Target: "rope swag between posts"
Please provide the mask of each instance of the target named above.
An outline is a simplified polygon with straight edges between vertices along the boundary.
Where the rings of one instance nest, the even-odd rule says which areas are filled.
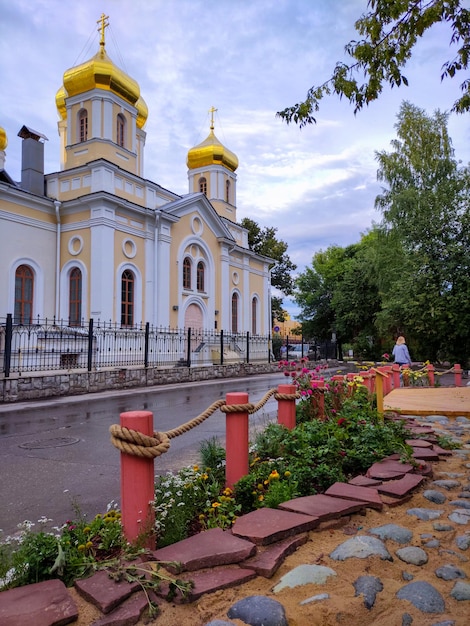
[[[296,400],[302,396],[297,392],[293,394],[278,393],[276,387],[267,392],[263,398],[256,404],[251,403],[227,405],[225,400],[221,399],[216,401],[198,416],[174,429],[166,432],[154,432],[152,437],[117,424],[110,425],[111,443],[123,453],[144,458],[155,458],[167,452],[170,447],[170,439],[174,438],[187,432],[200,424],[213,414],[218,409],[224,413],[248,412],[252,414],[261,409],[273,395],[276,400]]]

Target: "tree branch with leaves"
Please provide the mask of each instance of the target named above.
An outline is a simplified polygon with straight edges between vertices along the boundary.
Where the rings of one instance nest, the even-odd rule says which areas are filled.
[[[470,11],[462,6],[464,0],[368,0],[369,11],[356,21],[355,27],[362,39],[349,41],[344,50],[354,61],[350,64],[338,61],[330,78],[320,85],[309,88],[305,100],[281,111],[276,115],[288,123],[295,123],[302,127],[316,122],[315,113],[319,111],[320,101],[326,96],[333,94],[347,98],[354,107],[354,114],[379,97],[386,83],[395,88],[409,83],[402,70],[411,57],[413,49],[419,39],[435,24],[448,23],[451,29],[450,45],[458,48],[455,56],[443,64],[441,78],[452,78],[459,72],[468,68],[470,55]],[[470,110],[470,81],[467,77],[461,84],[462,96],[453,103],[452,110],[460,114]],[[364,79],[360,78],[362,72]]]

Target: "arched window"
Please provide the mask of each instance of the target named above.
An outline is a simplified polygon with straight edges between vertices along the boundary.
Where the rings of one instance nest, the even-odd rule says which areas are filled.
[[[69,278],[69,326],[81,326],[82,312],[82,274],[80,269],[75,267],[70,273]]]
[[[183,288],[186,289],[191,289],[191,273],[192,265],[191,260],[187,257],[186,256],[183,262]]]
[[[237,293],[233,293],[232,297],[231,306],[231,314],[232,320],[231,329],[233,333],[238,333],[238,306],[239,298]]]
[[[118,113],[117,118],[117,144],[121,147],[125,147],[125,119],[123,115]]]
[[[226,180],[225,189],[225,199],[227,203],[230,203],[230,180]]]
[[[18,324],[32,324],[33,308],[34,278],[33,270],[28,265],[21,265],[16,269],[15,278],[15,292],[14,315],[14,321]]]
[[[121,283],[121,326],[128,327],[132,327],[134,323],[134,287],[135,281],[133,273],[129,270],[125,270],[122,274]]]
[[[204,290],[205,267],[203,262],[199,261],[197,265],[197,291],[203,292],[205,289]]]
[[[78,142],[83,142],[87,141],[88,137],[88,114],[86,109],[82,109],[79,113],[78,118]]]
[[[252,300],[252,315],[251,317],[252,335],[256,335],[257,333],[257,317],[258,305],[258,301],[256,297],[255,296]]]
[[[207,182],[206,178],[202,177],[199,180],[199,191],[207,195]]]

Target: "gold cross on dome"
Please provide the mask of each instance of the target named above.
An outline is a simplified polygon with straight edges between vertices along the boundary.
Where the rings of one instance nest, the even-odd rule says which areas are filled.
[[[211,114],[211,121],[210,130],[214,131],[214,113],[218,111],[218,109],[213,106],[210,107],[209,111]]]
[[[99,24],[98,32],[100,32],[100,46],[104,47],[105,45],[105,28],[109,26],[109,22],[106,20],[109,20],[109,16],[105,16],[105,15],[106,14],[102,13],[100,18],[97,22],[98,26]]]

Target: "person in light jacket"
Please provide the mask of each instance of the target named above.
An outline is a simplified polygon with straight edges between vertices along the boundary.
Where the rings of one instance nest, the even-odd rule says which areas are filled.
[[[393,349],[392,353],[394,357],[394,362],[400,366],[407,365],[411,365],[411,359],[406,343],[404,336],[399,336]]]

